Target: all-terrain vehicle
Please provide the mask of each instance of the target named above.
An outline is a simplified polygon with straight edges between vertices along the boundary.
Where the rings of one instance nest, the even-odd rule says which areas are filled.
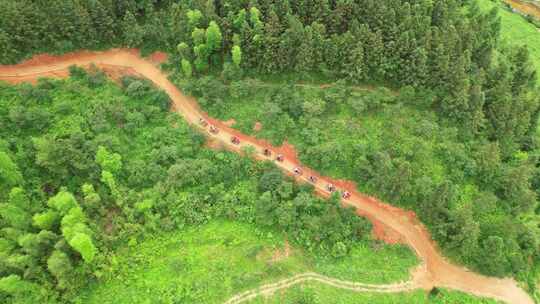
[[[214,134],[218,134],[219,133],[219,129],[212,125],[211,125],[209,129],[210,133]]]
[[[269,157],[273,154],[272,153],[269,149],[265,148],[263,151],[263,155],[267,157]]]
[[[315,184],[317,181],[317,177],[313,176],[309,176],[309,178],[308,178],[310,182]]]
[[[277,161],[282,162],[284,161],[284,156],[282,154],[278,154],[276,158]]]
[[[302,175],[302,169],[298,167],[295,167],[293,170],[293,172],[297,175]]]
[[[351,195],[351,193],[347,191],[344,191],[342,194],[342,198],[345,199],[349,199]]]
[[[327,190],[332,193],[336,191],[336,187],[332,184],[328,184],[327,186]]]
[[[240,139],[236,136],[232,136],[231,139],[231,143],[232,143],[236,145],[240,144]]]
[[[204,127],[206,127],[208,124],[208,122],[204,119],[201,117],[199,120],[199,124],[203,126]]]

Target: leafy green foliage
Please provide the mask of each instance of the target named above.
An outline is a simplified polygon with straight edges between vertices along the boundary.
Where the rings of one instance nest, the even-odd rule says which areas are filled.
[[[33,225],[37,227],[38,228],[45,230],[52,230],[59,221],[60,217],[59,213],[56,212],[52,210],[47,210],[46,212],[35,214],[32,219],[33,221]]]
[[[340,207],[335,199],[329,202],[316,198],[311,189],[299,186],[283,176],[270,164],[264,164],[230,153],[210,151],[204,148],[204,138],[193,130],[177,115],[168,112],[169,99],[151,87],[147,81],[124,77],[121,88],[112,83],[92,80],[100,71],[86,72],[77,68],[71,68],[72,78],[64,81],[44,81],[33,87],[22,86],[6,87],[1,93],[7,111],[0,110],[1,136],[13,138],[6,149],[23,178],[21,188],[13,188],[0,213],[0,257],[6,261],[6,268],[0,268],[7,275],[17,275],[32,284],[46,288],[45,295],[53,301],[64,302],[74,298],[81,289],[96,277],[114,275],[108,257],[120,246],[137,243],[137,239],[150,238],[161,233],[204,224],[212,220],[224,218],[258,225],[270,233],[285,236],[294,246],[327,263],[347,257],[360,246],[366,247],[370,243],[368,235],[369,225],[367,221]],[[24,110],[49,113],[38,129],[31,124],[23,128],[15,121],[10,120],[9,110],[24,102],[27,90],[42,92],[35,96],[48,96],[47,101],[30,103]],[[284,204],[282,208],[275,208],[269,212],[260,204],[259,197],[267,197],[270,205]],[[410,253],[402,264],[406,270],[416,262]],[[39,278],[22,276],[30,272],[40,274]],[[400,267],[398,278],[408,273]],[[10,302],[20,296],[8,295]],[[271,183],[266,175],[274,174]],[[194,294],[186,291],[187,300]]]
[[[23,179],[21,174],[18,169],[15,163],[11,159],[7,153],[0,151],[0,185],[2,186],[2,190],[6,191],[8,187],[12,187],[17,185],[21,183]]]
[[[181,65],[183,74],[186,78],[190,78],[192,76],[193,72],[191,64],[188,60],[184,59],[181,60]]]
[[[23,280],[20,276],[16,275],[10,275],[5,277],[0,278],[0,292],[9,295],[13,299],[13,303],[29,303],[27,304],[38,302],[45,300],[45,298],[41,295],[42,289],[36,284]],[[1,300],[1,294],[0,297]]]
[[[52,208],[57,210],[62,216],[64,216],[70,212],[70,211],[75,208],[79,206],[74,196],[70,193],[66,191],[61,191],[53,197],[48,200],[47,205]]]
[[[100,166],[103,171],[108,171],[114,174],[118,173],[122,166],[122,161],[121,156],[117,153],[112,153],[108,151],[105,147],[99,145],[96,156],[96,161]]]
[[[240,66],[242,59],[242,54],[240,46],[236,45],[234,46],[233,47],[231,52],[232,56],[232,60],[234,64],[238,67]]]
[[[86,263],[91,263],[95,256],[97,250],[93,243],[91,238],[85,233],[76,232],[71,238],[68,242],[70,246],[74,248],[78,252],[79,252]]]
[[[65,286],[66,282],[66,278],[69,276],[73,269],[70,258],[64,252],[59,250],[55,250],[50,256],[47,260],[47,268],[51,274],[55,276],[60,283],[61,286]]]
[[[190,26],[194,27],[198,26],[203,16],[202,15],[201,11],[200,11],[196,9],[194,10],[188,10],[186,14],[188,19],[188,22]]]
[[[61,221],[61,230],[62,234],[72,248],[82,255],[85,262],[90,263],[93,259],[96,253],[96,249],[90,237],[91,231],[87,225],[87,218],[80,206],[71,193],[62,191],[48,201],[48,205],[58,211],[63,217]],[[38,217],[38,221],[44,219]]]
[[[206,30],[206,44],[210,52],[218,51],[221,49],[222,39],[222,35],[219,27],[216,22],[212,21],[209,24],[208,28]]]

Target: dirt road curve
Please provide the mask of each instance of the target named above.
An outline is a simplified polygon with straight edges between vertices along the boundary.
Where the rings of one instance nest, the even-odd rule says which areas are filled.
[[[398,233],[402,241],[414,249],[424,264],[424,273],[416,283],[418,287],[429,289],[435,286],[458,290],[481,296],[493,298],[509,303],[523,304],[534,303],[528,294],[518,286],[514,279],[499,279],[482,276],[450,263],[441,256],[425,227],[403,210],[399,209],[357,192],[350,183],[334,181],[326,177],[320,177],[315,185],[318,195],[330,196],[326,189],[326,183],[333,182],[341,189],[345,188],[352,193],[352,197],[342,203],[355,207],[359,215],[365,216],[375,222],[380,223]],[[115,49],[103,52],[79,52],[58,57],[42,56],[14,66],[0,66],[0,79],[13,83],[32,81],[39,77],[66,77],[69,65],[87,66],[92,63],[108,69],[115,69],[119,71],[136,73],[151,80],[168,94],[173,102],[173,108],[189,122],[198,126],[199,118],[204,117],[221,130],[216,136],[208,134],[227,148],[236,151],[245,146],[252,146],[258,151],[258,158],[264,159],[260,151],[265,148],[271,148],[274,152],[284,148],[271,147],[267,142],[243,135],[220,122],[210,118],[198,108],[195,101],[183,95],[154,64],[141,58],[136,50]],[[295,158],[288,158],[275,164],[291,175],[294,168],[300,165]],[[302,182],[307,182],[307,175],[316,172],[304,167],[304,175],[296,179]],[[231,135],[239,136],[243,142],[238,146],[230,144]]]
[[[337,288],[349,290],[356,292],[390,293],[411,291],[417,288],[413,281],[410,281],[402,283],[383,285],[366,284],[340,280],[324,276],[314,273],[310,272],[296,275],[290,278],[284,279],[274,283],[264,285],[237,295],[229,299],[225,304],[238,304],[247,302],[259,296],[269,296],[280,290],[286,289],[295,285],[308,282],[317,282]]]

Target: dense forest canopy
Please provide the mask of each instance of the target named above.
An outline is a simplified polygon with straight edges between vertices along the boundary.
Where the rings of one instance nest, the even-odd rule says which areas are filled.
[[[1,1],[0,6],[0,49],[2,63],[14,62],[34,53],[46,51],[60,52],[83,48],[97,48],[118,45],[175,51],[182,59],[182,67],[196,73],[205,73],[211,68],[219,68],[231,58],[232,63],[224,66],[229,73],[238,74],[237,67],[261,73],[305,72],[322,73],[338,78],[344,78],[354,83],[366,81],[385,81],[399,86],[411,85],[431,88],[437,92],[438,99],[434,105],[442,116],[463,125],[463,131],[471,136],[480,134],[499,142],[505,158],[520,148],[530,146],[539,113],[536,73],[529,62],[527,48],[501,49],[497,47],[501,23],[496,10],[482,15],[475,1],[441,0],[331,1],[326,0],[300,1],[181,1],[88,0],[74,1],[26,1]]]
[[[540,240],[537,199],[540,183],[537,124],[540,114],[538,80],[526,47],[502,47],[499,40],[501,23],[496,10],[483,14],[474,0],[301,0],[203,1],[67,0],[37,1],[0,1],[0,63],[13,63],[40,52],[64,52],[85,48],[97,49],[120,46],[169,51],[175,71],[191,81],[186,91],[200,98],[202,105],[247,93],[236,87],[244,76],[294,74],[306,80],[315,75],[338,82],[337,89],[312,102],[289,87],[271,94],[279,107],[271,108],[285,126],[308,124],[309,120],[326,114],[352,95],[347,86],[365,83],[384,84],[400,90],[400,97],[372,96],[351,104],[354,111],[377,110],[376,102],[419,105],[436,114],[437,127],[421,129],[428,135],[449,136],[438,151],[451,168],[441,181],[420,174],[424,168],[413,167],[420,151],[407,151],[390,143],[352,160],[353,178],[368,183],[379,197],[417,211],[444,248],[458,254],[457,259],[485,273],[495,275],[516,275],[534,290]],[[325,205],[306,190],[283,179],[277,171],[228,154],[214,154],[202,148],[203,139],[184,125],[170,134],[164,112],[169,108],[165,94],[153,91],[145,81],[126,79],[123,84],[123,97],[108,86],[99,72],[86,73],[73,69],[75,79],[62,83],[45,81],[36,86],[2,87],[0,115],[0,200],[2,204],[0,244],[0,299],[18,299],[22,289],[43,296],[41,288],[53,286],[64,295],[74,292],[89,274],[99,277],[102,254],[133,235],[199,223],[211,217],[229,216],[287,231],[302,245],[337,256],[345,254],[349,245],[362,237],[367,224],[332,204]],[[80,88],[106,91],[107,103],[94,100],[86,105],[73,93]],[[107,214],[118,215],[120,230],[103,234]],[[303,158],[316,163],[330,150],[318,149]],[[141,140],[133,146],[123,146],[132,135]],[[347,232],[326,225],[332,222]],[[479,190],[472,196],[466,190],[471,188]],[[150,141],[150,147],[141,146],[142,141]],[[80,104],[72,105],[69,100],[79,100]],[[58,298],[53,292],[46,297]]]

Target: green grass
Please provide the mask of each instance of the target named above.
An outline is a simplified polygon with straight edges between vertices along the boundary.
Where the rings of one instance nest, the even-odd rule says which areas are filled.
[[[299,249],[293,248],[289,257],[277,259],[273,256],[285,245],[282,238],[268,231],[261,231],[250,225],[231,222],[213,222],[207,225],[163,235],[121,248],[110,257],[111,268],[101,281],[94,283],[81,293],[79,300],[84,303],[220,303],[238,292],[256,287],[263,283],[287,277],[297,273],[312,271],[340,278],[372,283],[386,283],[407,280],[409,276],[409,271],[417,262],[416,258],[410,250],[401,246],[385,246],[375,250],[361,244],[352,250],[351,255],[339,261],[322,259],[305,254]]]
[[[521,15],[507,11],[500,2],[494,2],[490,0],[479,0],[479,4],[482,10],[488,11],[494,7],[499,7],[499,14],[502,20],[501,37],[506,44],[512,46],[518,46],[527,45],[530,51],[530,58],[534,63],[538,71],[540,71],[540,32],[538,28],[526,20]]]
[[[444,290],[439,290],[438,295],[430,295],[422,290],[417,290],[412,292],[384,294],[380,293],[359,293],[351,291],[339,289],[318,283],[311,283],[300,286],[295,286],[282,293],[280,292],[268,298],[259,297],[247,303],[252,304],[296,304],[300,303],[313,304],[323,304],[327,303],[338,304],[357,304],[361,303],[378,304],[419,304],[423,303],[438,304],[493,304],[498,302],[491,300],[478,298],[459,292]]]

